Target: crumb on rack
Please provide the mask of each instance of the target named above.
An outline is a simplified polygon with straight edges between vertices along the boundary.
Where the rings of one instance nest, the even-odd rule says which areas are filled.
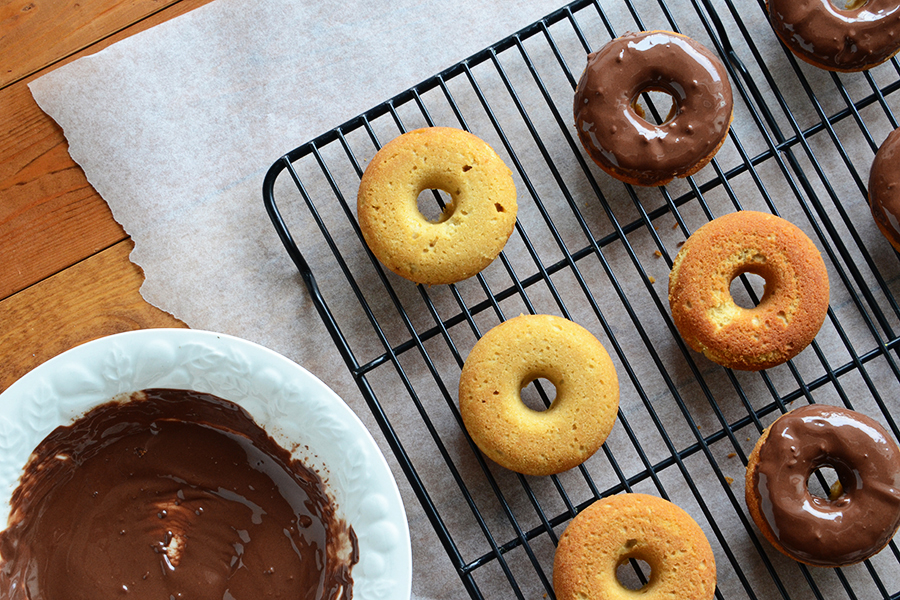
[[[728,458],[733,458],[737,456],[738,455],[734,452],[732,452],[727,455]]]
[[[655,283],[656,281],[656,279],[652,276],[650,276],[648,277],[651,284]]]
[[[732,484],[734,480],[732,477],[726,476],[725,475],[725,479],[729,486],[732,485]]]
[[[662,257],[662,253],[658,250],[657,250],[655,251],[654,252],[654,256],[658,258]]]

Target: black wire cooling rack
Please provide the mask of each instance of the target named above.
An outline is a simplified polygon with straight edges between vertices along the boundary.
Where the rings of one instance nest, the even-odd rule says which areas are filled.
[[[717,598],[900,598],[900,553],[896,540],[870,561],[840,569],[807,568],[778,554],[760,535],[745,509],[743,479],[747,457],[763,428],[790,407],[813,401],[844,405],[877,418],[899,439],[900,394],[898,352],[900,261],[875,227],[866,203],[866,177],[878,144],[898,125],[900,70],[896,59],[865,73],[835,75],[802,64],[780,45],[766,22],[763,2],[720,0],[583,0],[571,4],[283,156],[270,169],[263,188],[266,207],[321,316],[471,598],[552,598],[552,557],[561,532],[575,514],[599,497],[638,490],[667,498],[686,509],[704,529],[715,551],[718,574]],[[514,475],[483,458],[466,435],[456,406],[459,371],[475,340],[495,324],[520,313],[551,313],[569,317],[593,331],[609,350],[619,373],[621,400],[616,427],[600,452],[579,468],[550,478]],[[676,252],[693,230],[714,217],[741,208],[777,213],[804,229],[821,250],[831,277],[831,304],[826,322],[814,343],[790,363],[759,373],[733,372],[714,365],[685,347],[668,313],[667,276]],[[466,128],[490,143],[514,171],[520,206],[516,228],[502,256],[480,275],[452,286],[416,286],[384,270],[366,248],[355,220],[356,190],[365,165],[383,143],[410,129],[433,124]],[[735,120],[726,143],[711,164],[694,177],[659,188],[633,188],[610,179],[585,158],[571,123],[572,94],[587,53],[628,30],[674,29],[700,40],[724,58],[735,93]],[[763,288],[753,276],[742,276],[732,289],[738,303],[751,306]],[[527,404],[548,406],[554,390],[539,382],[522,391]],[[633,588],[646,581],[646,566],[635,560],[619,577]],[[651,120],[667,112],[664,97],[644,95]],[[419,207],[436,214],[443,195],[436,191]]]

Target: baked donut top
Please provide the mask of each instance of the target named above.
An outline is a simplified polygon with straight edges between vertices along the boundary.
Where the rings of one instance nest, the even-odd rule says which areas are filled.
[[[609,42],[596,52],[589,54],[586,68],[577,87],[574,100],[574,112],[578,135],[595,162],[626,172],[644,186],[687,174],[695,164],[716,150],[727,133],[731,121],[733,104],[732,91],[724,65],[712,52],[691,38],[669,31],[646,31],[626,34]],[[652,91],[666,92],[674,99],[670,117],[663,124],[655,125],[645,120],[635,105],[640,93]]]
[[[360,180],[357,202],[357,214],[361,232],[369,248],[382,264],[395,273],[413,282],[427,285],[452,284],[473,276],[485,269],[501,252],[515,227],[518,207],[515,184],[510,170],[499,155],[485,141],[464,130],[448,127],[427,127],[407,132],[386,143],[373,157]],[[436,220],[428,219],[417,206],[420,193],[429,189],[444,191],[450,198]]]
[[[788,553],[804,563],[825,566],[852,564],[868,558],[890,541],[900,524],[900,450],[883,428],[868,416],[844,408],[822,405],[809,405],[792,410],[774,422],[760,448],[753,482],[760,497],[762,512],[775,537]],[[837,498],[821,498],[810,493],[807,480],[818,469],[824,465],[836,470],[843,490]]]
[[[900,0],[872,0],[857,2],[860,6],[850,9],[839,9],[829,0],[768,0],[767,5],[771,23],[777,34],[790,49],[806,61],[825,69],[839,71],[855,71],[869,68],[887,60],[900,49]]]

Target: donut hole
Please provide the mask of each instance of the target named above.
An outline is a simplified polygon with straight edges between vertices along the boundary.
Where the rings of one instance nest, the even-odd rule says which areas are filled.
[[[632,591],[638,591],[644,588],[650,581],[652,570],[648,562],[633,557],[624,559],[620,562],[616,570],[616,578],[620,585],[626,589]]]
[[[749,309],[755,308],[764,294],[765,290],[766,281],[764,277],[758,274],[750,272],[744,272],[735,277],[731,282],[730,287],[730,293],[736,305],[742,308]]]
[[[547,410],[555,399],[557,391],[556,387],[550,380],[543,378],[536,378],[523,387],[520,392],[520,396],[523,404],[534,411],[541,412]]]
[[[421,191],[417,197],[417,209],[424,219],[431,223],[440,223],[447,220],[452,214],[452,197],[448,192],[441,189],[427,189]]]
[[[841,10],[848,10],[846,11],[855,10],[861,8],[867,4],[869,0],[830,0],[830,2],[836,9]]]
[[[651,125],[656,126],[662,125],[670,121],[674,116],[677,109],[674,97],[666,91],[655,88],[650,88],[644,90],[636,96],[632,104],[632,108],[639,117]]]
[[[838,471],[832,467],[827,465],[823,465],[812,472],[807,481],[807,487],[811,495],[826,500],[833,501],[840,497],[843,493],[843,488]]]

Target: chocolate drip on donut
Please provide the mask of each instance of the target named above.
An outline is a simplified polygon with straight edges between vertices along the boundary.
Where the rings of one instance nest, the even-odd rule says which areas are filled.
[[[774,539],[789,556],[807,564],[823,566],[837,566],[857,563],[877,553],[889,542],[900,525],[900,450],[887,433],[877,422],[863,414],[843,408],[821,405],[809,405],[794,410],[780,417],[770,428],[759,446],[756,461],[752,456],[748,480],[748,505],[757,494],[759,513]],[[838,475],[843,492],[834,499],[815,496],[808,489],[808,479],[818,468],[832,467]]]
[[[206,394],[176,390],[146,390],[125,403],[112,402],[94,409],[70,426],[57,428],[35,449],[13,497],[9,526],[0,536],[0,599],[89,600],[118,597],[143,598],[320,599],[349,598],[352,594],[351,567],[358,553],[352,530],[339,518],[319,476],[291,457],[237,405]]]

